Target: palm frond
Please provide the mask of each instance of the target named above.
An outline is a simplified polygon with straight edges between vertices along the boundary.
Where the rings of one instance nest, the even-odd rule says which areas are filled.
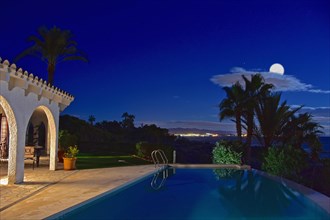
[[[15,58],[14,62],[26,56],[30,55],[39,57],[43,61],[48,64],[47,65],[53,68],[48,68],[49,74],[49,78],[52,79],[56,64],[63,61],[74,60],[80,60],[86,62],[88,62],[87,56],[81,51],[77,49],[77,42],[72,39],[73,37],[71,31],[67,30],[62,30],[58,27],[54,26],[50,29],[44,26],[38,28],[38,35],[29,36],[28,41],[33,43],[33,45],[22,52]],[[49,83],[53,84],[52,80],[48,79]]]
[[[63,61],[76,60],[80,60],[86,62],[88,62],[88,59],[82,56],[69,56],[64,58],[63,57]]]
[[[38,46],[37,46],[34,45],[30,47],[26,49],[19,54],[15,57],[13,62],[15,62],[15,63],[24,57],[30,55],[38,57],[40,57],[40,51]]]

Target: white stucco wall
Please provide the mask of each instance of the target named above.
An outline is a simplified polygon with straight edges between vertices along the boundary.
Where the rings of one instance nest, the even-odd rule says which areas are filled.
[[[47,143],[50,155],[50,170],[56,170],[57,160],[57,137],[59,125],[59,113],[73,101],[73,97],[53,87],[47,86],[46,83],[36,77],[25,72],[25,73],[20,69],[16,71],[16,65],[9,66],[9,61],[0,62],[0,104],[6,114],[9,127],[9,147],[8,170],[8,183],[18,183],[23,182],[24,176],[24,151],[27,127],[30,119],[35,111],[43,111],[47,118],[47,124],[46,131]]]

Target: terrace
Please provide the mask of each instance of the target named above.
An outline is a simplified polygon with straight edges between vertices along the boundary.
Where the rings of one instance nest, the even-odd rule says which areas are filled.
[[[0,185],[1,196],[0,199],[0,213],[1,219],[43,219],[49,216],[57,213],[74,205],[76,205],[110,190],[154,171],[154,165],[146,165],[123,167],[95,169],[64,171],[59,163],[59,170],[51,171],[48,169],[49,159],[41,156],[39,168],[32,169],[32,162],[26,161],[24,173],[25,173],[23,184]],[[1,162],[0,172],[1,182],[6,177],[7,165]]]

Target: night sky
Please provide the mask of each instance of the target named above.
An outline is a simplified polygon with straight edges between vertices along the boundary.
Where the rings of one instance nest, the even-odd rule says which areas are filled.
[[[326,134],[330,133],[330,1],[323,0],[259,1],[255,0],[183,1],[178,0],[122,1],[68,1],[31,1],[1,0],[0,9],[1,30],[0,35],[0,57],[11,61],[22,51],[30,45],[27,41],[28,36],[37,34],[37,28],[44,25],[50,28],[54,26],[72,31],[78,44],[78,48],[88,54],[89,64],[78,61],[58,63],[55,75],[55,85],[75,96],[74,102],[63,112],[87,120],[89,115],[95,115],[96,121],[107,120],[121,120],[122,113],[127,112],[136,116],[136,125],[154,123],[162,127],[170,128],[181,127],[220,130],[235,130],[228,119],[220,123],[218,116],[218,105],[225,96],[222,86],[237,80],[237,75],[259,72],[265,75],[266,80],[276,77],[278,91],[282,91],[282,100],[293,106],[304,105],[304,110],[313,113],[315,120],[324,126]],[[42,78],[47,78],[46,64],[34,57],[26,57],[17,62],[17,66]],[[268,72],[272,63],[281,63],[286,71],[283,76]]]

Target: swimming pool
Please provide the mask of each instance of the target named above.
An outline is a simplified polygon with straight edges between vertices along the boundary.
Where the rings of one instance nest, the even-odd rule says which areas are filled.
[[[316,204],[300,193],[292,189],[282,182],[275,181],[261,174],[255,170],[211,169],[185,169],[169,168],[135,182],[121,189],[111,193],[61,216],[60,219],[113,219],[117,220],[124,219],[248,219],[252,218],[273,219],[283,218],[290,219],[329,219],[330,215]]]

